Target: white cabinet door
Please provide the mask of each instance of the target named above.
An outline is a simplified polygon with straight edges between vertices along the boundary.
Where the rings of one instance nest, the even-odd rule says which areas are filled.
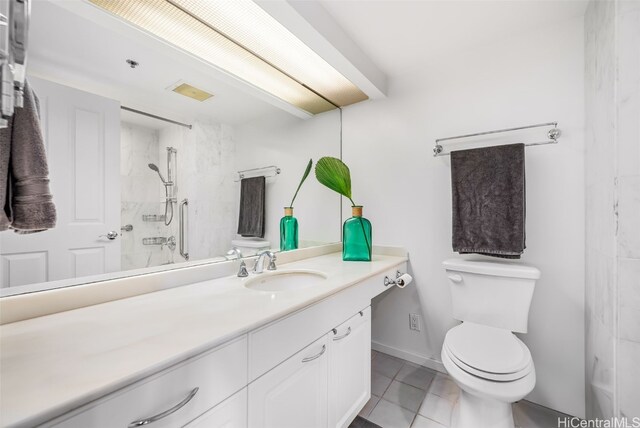
[[[249,385],[249,428],[323,428],[327,426],[328,410],[328,334],[285,361]]]
[[[371,330],[371,311],[369,307],[329,333],[329,427],[347,427],[370,398]]]
[[[211,409],[190,423],[185,426],[185,428],[247,428],[247,388],[243,388],[242,390]]]
[[[42,129],[46,146],[50,176],[50,186],[57,212],[57,226],[53,229],[35,234],[19,235],[9,231],[0,233],[0,287],[11,287],[120,271],[120,104],[116,101],[41,79],[30,78],[30,82],[40,101]],[[117,239],[111,240],[104,237],[110,230],[118,233]]]

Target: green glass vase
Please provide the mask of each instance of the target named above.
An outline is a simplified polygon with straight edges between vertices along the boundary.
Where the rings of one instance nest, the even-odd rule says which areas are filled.
[[[372,249],[372,227],[370,221],[362,217],[362,206],[352,206],[352,217],[346,220],[343,225],[343,261],[371,261]]]
[[[284,207],[285,214],[280,223],[280,250],[285,251],[298,249],[298,221],[293,215],[293,207]]]

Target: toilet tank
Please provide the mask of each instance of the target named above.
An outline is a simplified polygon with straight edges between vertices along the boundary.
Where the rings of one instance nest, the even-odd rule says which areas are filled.
[[[521,333],[527,333],[528,316],[536,280],[540,277],[540,271],[534,267],[512,263],[454,259],[450,259],[443,262],[451,290],[453,313],[454,318],[463,321],[467,321]]]
[[[271,246],[270,242],[266,240],[258,238],[239,238],[231,241],[232,247],[237,248],[241,251],[244,257],[254,256],[261,251],[265,250],[269,250]]]

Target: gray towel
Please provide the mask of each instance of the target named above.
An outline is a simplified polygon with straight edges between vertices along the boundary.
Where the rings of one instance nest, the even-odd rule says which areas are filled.
[[[21,234],[33,233],[53,228],[56,222],[56,211],[49,188],[47,157],[40,125],[38,100],[27,82],[24,89],[24,108],[16,108],[7,128],[0,129],[0,203],[4,206],[0,213],[0,231],[12,229]]]
[[[265,176],[247,178],[241,180],[241,188],[238,229],[238,234],[245,237],[258,237],[263,238],[265,233]]]
[[[513,144],[468,150],[452,151],[451,158],[453,234],[452,238],[453,250],[462,254],[475,253],[504,258],[519,258],[525,248],[525,167],[524,144]]]

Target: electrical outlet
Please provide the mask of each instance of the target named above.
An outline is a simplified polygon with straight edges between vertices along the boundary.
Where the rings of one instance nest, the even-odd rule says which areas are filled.
[[[411,330],[420,331],[421,329],[421,317],[417,314],[410,314],[410,328]]]

